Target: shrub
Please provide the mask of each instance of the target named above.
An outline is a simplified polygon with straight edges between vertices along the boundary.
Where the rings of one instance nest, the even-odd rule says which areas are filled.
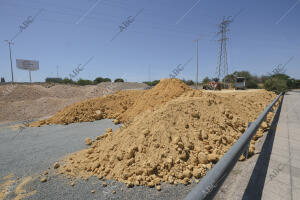
[[[191,80],[186,80],[188,81],[183,80],[183,82],[187,85],[194,85],[194,82]]]
[[[295,89],[296,88],[296,84],[295,79],[288,79],[287,81],[287,85],[289,89]]]
[[[146,84],[149,86],[151,86],[151,83],[153,82],[146,81],[142,82]]]
[[[155,80],[151,82],[147,81],[149,82],[142,82],[150,86],[154,86],[158,84],[159,82],[159,80]]]
[[[295,88],[300,88],[300,80],[295,80]]]
[[[220,83],[221,89],[227,89],[231,87],[232,87],[232,83]]]
[[[65,78],[61,81],[65,84],[75,84],[75,83],[72,79],[66,78]]]
[[[91,85],[94,83],[90,80],[87,80],[79,79],[77,82],[78,85]]]
[[[271,78],[267,80],[266,80],[264,84],[264,88],[269,91],[273,91],[278,94],[281,92],[284,92],[288,90],[287,83],[287,81],[279,78]]]
[[[251,79],[247,81],[246,82],[246,88],[255,89],[259,88],[258,87],[258,85],[256,81],[252,79]]]
[[[64,81],[60,78],[53,78],[47,77],[45,80],[45,82],[50,83],[61,83]]]

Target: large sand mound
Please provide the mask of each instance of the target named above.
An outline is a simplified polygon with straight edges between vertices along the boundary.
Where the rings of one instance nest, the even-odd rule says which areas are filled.
[[[109,130],[102,136],[97,137],[97,140],[92,142],[91,147],[73,154],[68,157],[60,170],[67,175],[84,177],[89,176],[96,176],[103,178],[113,179],[127,183],[129,185],[142,185],[153,186],[163,181],[171,183],[182,183],[186,184],[190,182],[192,177],[199,178],[205,175],[208,170],[212,167],[213,163],[217,162],[246,129],[248,122],[254,120],[264,109],[276,95],[270,92],[260,91],[239,97],[235,98],[236,94],[215,94],[189,90],[184,87],[179,91],[188,90],[181,97],[171,100],[159,107],[143,112],[135,117],[131,123],[113,132]],[[250,154],[254,153],[254,140],[261,136],[267,126],[265,122],[251,143],[250,148]],[[160,96],[159,90],[168,91],[161,84],[156,88],[150,93],[156,94],[154,91],[158,92],[156,96]],[[152,98],[145,93],[141,93],[138,99],[147,102],[143,97]],[[174,97],[170,93],[167,99]],[[268,120],[272,118],[272,113],[268,116]],[[147,103],[145,108],[153,104]],[[181,92],[175,92],[177,96]],[[163,102],[161,99],[157,102]],[[172,93],[172,89],[168,92]],[[133,105],[140,105],[136,103]]]
[[[65,124],[83,121],[91,121],[104,118],[115,118],[127,124],[114,132],[109,130],[102,136],[97,137],[94,142],[86,141],[92,147],[70,155],[59,171],[71,176],[94,176],[110,178],[127,183],[129,185],[144,185],[153,186],[163,181],[171,183],[189,183],[192,177],[199,178],[205,175],[214,163],[218,161],[246,129],[249,121],[253,121],[275,97],[274,93],[263,90],[248,92],[216,93],[197,91],[190,88],[177,79],[164,79],[150,91],[124,91],[98,98],[87,100],[67,107],[49,119],[31,125],[36,126],[54,123]],[[263,130],[267,128],[267,123],[264,123],[250,144],[250,154],[253,154],[255,140],[262,136]],[[272,117],[272,112],[268,117],[268,122]]]

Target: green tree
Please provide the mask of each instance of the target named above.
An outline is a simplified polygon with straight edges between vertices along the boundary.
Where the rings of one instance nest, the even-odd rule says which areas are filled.
[[[236,71],[232,74],[236,77],[242,77],[246,78],[246,81],[252,79],[253,78],[251,74],[249,73],[251,72],[245,71]]]
[[[211,79],[215,82],[219,82],[219,78],[216,77],[216,78]]]
[[[115,82],[124,82],[124,80],[120,78],[118,78],[113,81]]]
[[[269,91],[273,91],[278,94],[281,92],[284,92],[288,90],[287,81],[283,79],[281,79],[277,77],[271,77],[270,79],[266,80],[264,84],[264,88]]]
[[[95,83],[93,84],[98,84],[102,82],[104,82],[104,78],[100,77],[97,77],[93,82]]]
[[[270,78],[270,77],[271,76],[263,75],[258,79],[260,79],[259,82],[262,83],[263,83]]]
[[[208,77],[205,77],[202,81],[203,84],[206,84],[210,82],[212,80]]]
[[[103,82],[111,82],[111,79],[109,78],[105,78],[104,77]]]
[[[289,76],[285,74],[277,73],[279,74],[273,74],[271,77],[280,79],[285,80],[286,80],[286,81],[290,79],[290,76]]]
[[[228,74],[228,75],[224,77],[223,81],[227,83],[234,83],[236,79],[235,75],[233,74]]]

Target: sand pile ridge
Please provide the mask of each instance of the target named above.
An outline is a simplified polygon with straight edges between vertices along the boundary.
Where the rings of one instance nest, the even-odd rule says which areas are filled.
[[[116,119],[120,122],[128,122],[132,120],[136,116],[142,112],[146,110],[150,110],[167,102],[173,99],[178,97],[184,93],[188,91],[192,91],[192,89],[186,85],[181,81],[177,79],[162,79],[159,84],[154,87],[153,89],[144,91],[138,90],[119,91],[112,94],[101,97],[90,99],[77,103],[68,106],[56,114],[52,117],[46,120],[41,120],[41,121],[32,123],[31,126],[39,126],[47,124],[67,124],[76,122],[80,122],[93,121],[105,118],[112,118]]]

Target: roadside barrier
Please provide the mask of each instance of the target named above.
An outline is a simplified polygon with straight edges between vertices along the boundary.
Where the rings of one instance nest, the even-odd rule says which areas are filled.
[[[238,140],[224,155],[217,163],[201,180],[191,191],[185,198],[185,200],[202,200],[213,199],[216,194],[242,154],[247,156],[250,142],[252,138],[255,134],[259,128],[262,122],[266,120],[267,115],[272,109],[275,104],[280,98],[284,93],[280,93],[275,99],[272,103],[270,103],[254,122],[250,123],[247,129]],[[277,107],[280,109],[280,106]]]

